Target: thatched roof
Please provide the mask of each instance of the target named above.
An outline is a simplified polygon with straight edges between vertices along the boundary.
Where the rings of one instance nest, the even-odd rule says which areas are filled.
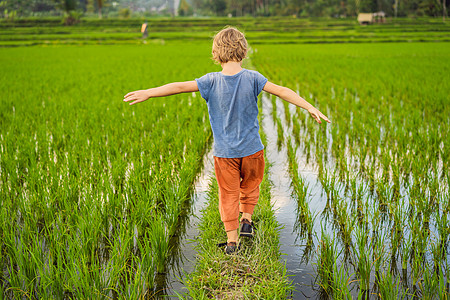
[[[359,13],[358,16],[358,22],[361,23],[372,23],[373,21],[373,14],[371,13]]]

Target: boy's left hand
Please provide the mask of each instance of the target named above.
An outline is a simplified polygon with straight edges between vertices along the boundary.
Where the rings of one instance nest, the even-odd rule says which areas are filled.
[[[331,121],[322,113],[317,109],[315,107],[311,107],[308,111],[313,118],[320,124],[322,123],[320,119],[324,119],[326,122],[331,123]]]
[[[124,102],[127,102],[134,101],[129,104],[131,105],[145,101],[150,98],[150,95],[148,94],[148,90],[138,90],[129,93],[124,96]]]

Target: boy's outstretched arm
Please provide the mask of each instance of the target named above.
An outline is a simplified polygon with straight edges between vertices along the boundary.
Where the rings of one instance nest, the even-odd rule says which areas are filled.
[[[168,96],[180,93],[192,92],[196,92],[199,90],[196,81],[188,81],[184,82],[177,82],[171,83],[158,87],[145,90],[140,90],[134,91],[129,93],[124,96],[124,102],[131,102],[130,105],[142,102],[150,98],[157,97],[161,97]]]
[[[263,89],[265,91],[293,104],[307,110],[314,119],[319,123],[321,123],[320,117],[329,123],[332,122],[322,113],[318,110],[312,105],[292,90],[286,87],[280,86],[272,83],[268,81],[265,85]]]

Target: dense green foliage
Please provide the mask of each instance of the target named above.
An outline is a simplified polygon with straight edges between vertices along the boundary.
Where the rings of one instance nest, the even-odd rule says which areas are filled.
[[[127,15],[122,13],[124,9],[128,9],[136,15],[152,16],[157,15],[179,15],[184,16],[188,15],[225,16],[229,14],[235,17],[250,16],[283,16],[310,17],[332,17],[355,16],[360,12],[371,12],[384,11],[390,16],[441,16],[447,14],[446,8],[450,4],[450,0],[411,0],[407,1],[395,0],[346,0],[342,1],[332,0],[308,0],[304,1],[294,0],[208,0],[195,0],[189,1],[183,0],[179,2],[156,0],[117,0],[113,1],[93,0],[1,0],[0,5],[0,12],[4,17],[8,17],[8,12],[16,12],[19,16],[42,15],[56,14],[60,11],[78,10],[91,15],[95,12],[99,13],[100,18],[102,10],[111,16],[121,16],[126,17]]]
[[[248,15],[257,16],[280,16],[315,17],[332,17],[355,16],[360,12],[372,12],[383,11],[393,17],[396,13],[395,7],[397,3],[397,16],[405,16],[410,15],[421,16],[425,15],[432,16],[442,15],[443,11],[442,2],[425,0],[401,1],[379,0],[348,0],[344,1],[330,0],[311,0],[307,1],[291,0],[276,0],[262,1],[248,0],[244,1],[228,0],[209,1],[207,0],[193,0],[194,8],[198,8],[200,12],[220,16],[230,14],[233,16],[244,16]],[[447,1],[447,7],[449,2]]]

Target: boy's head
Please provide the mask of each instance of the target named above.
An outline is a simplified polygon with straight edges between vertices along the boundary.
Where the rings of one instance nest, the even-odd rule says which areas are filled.
[[[242,61],[246,56],[248,47],[247,42],[243,33],[233,27],[227,27],[215,35],[213,42],[212,51],[212,55],[214,60],[221,64],[231,61],[238,62]]]

